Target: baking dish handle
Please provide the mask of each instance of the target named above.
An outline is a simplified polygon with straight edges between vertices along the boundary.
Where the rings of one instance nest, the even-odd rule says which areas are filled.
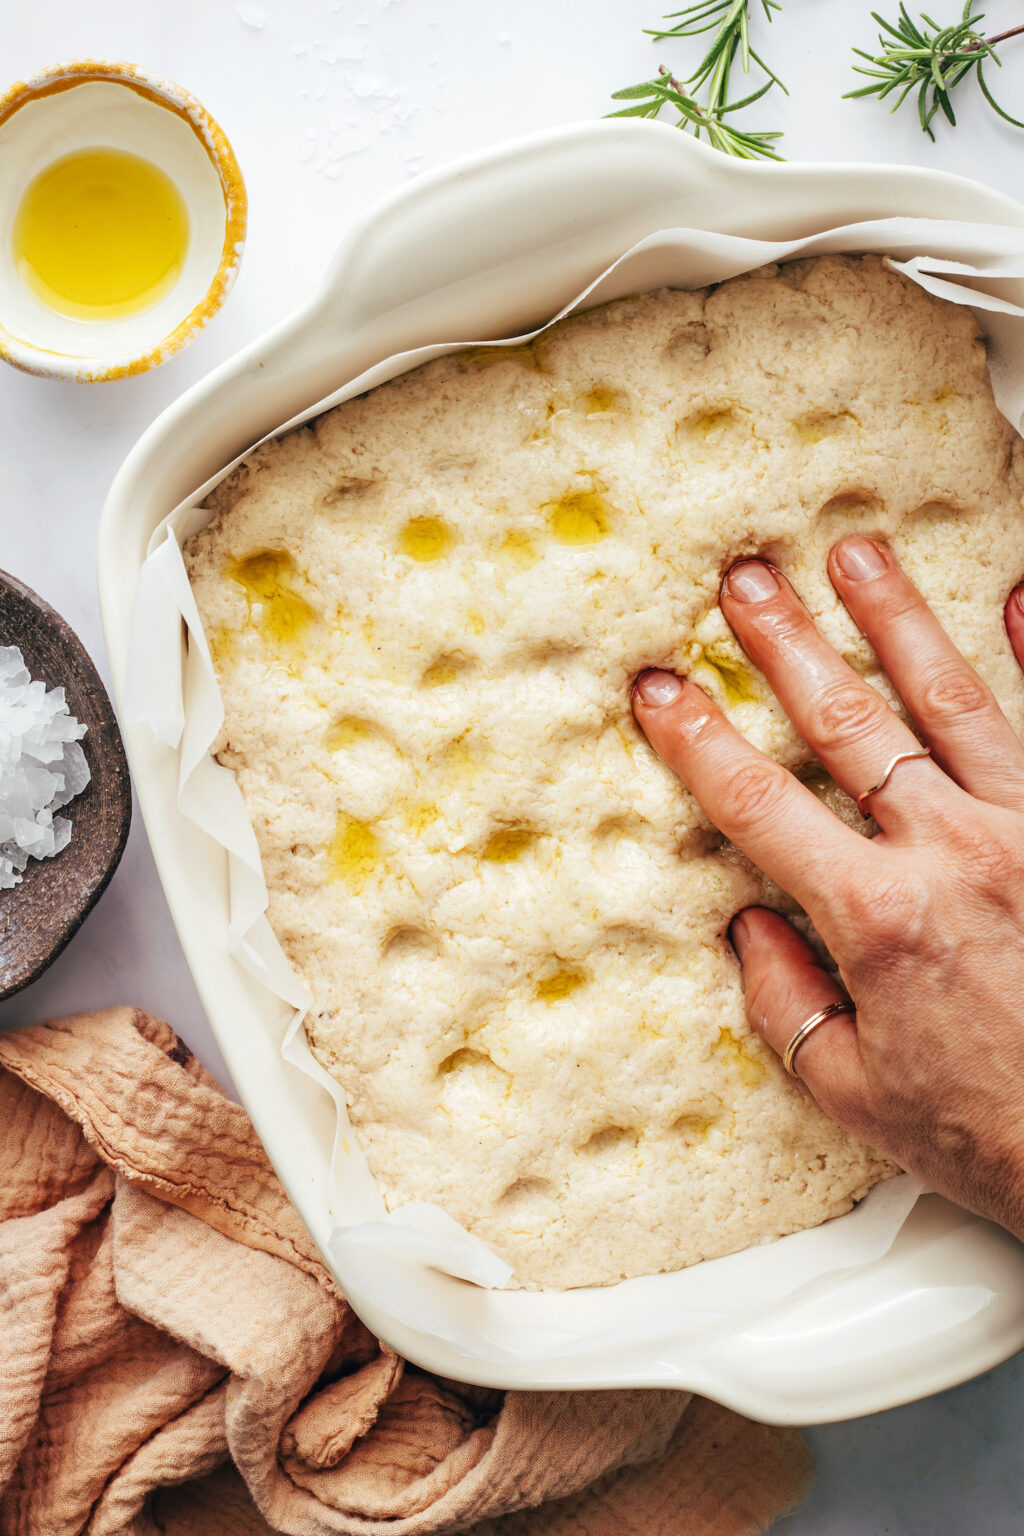
[[[661,123],[599,120],[515,141],[497,155],[491,150],[425,176],[393,195],[350,233],[328,270],[317,304],[327,321],[344,314],[346,327],[407,307],[423,296],[458,285],[464,326],[466,282],[500,268],[508,272],[509,302],[523,325],[536,321],[538,268],[556,281],[564,265],[564,299],[578,291],[578,250],[599,244],[595,273],[644,236],[707,209],[709,192],[722,197],[722,177],[740,168],[701,143]],[[532,209],[541,209],[546,238],[539,251]],[[487,309],[493,327],[493,302]]]

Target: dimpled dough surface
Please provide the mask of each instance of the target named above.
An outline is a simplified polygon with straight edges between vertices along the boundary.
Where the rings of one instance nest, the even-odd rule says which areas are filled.
[[[213,522],[191,542],[186,558],[222,684],[226,718],[216,755],[236,771],[262,849],[273,926],[315,998],[307,1026],[314,1053],[346,1089],[354,1125],[388,1203],[436,1201],[512,1263],[518,1285],[564,1288],[675,1268],[819,1223],[850,1208],[891,1166],[831,1123],[746,1028],[739,977],[722,932],[741,903],[791,904],[720,838],[631,722],[628,686],[643,665],[663,664],[689,672],[757,745],[791,767],[853,825],[857,814],[811,757],[728,632],[716,603],[721,573],[736,556],[765,551],[788,573],[831,642],[890,699],[894,695],[827,581],[826,550],[853,529],[884,535],[1021,730],[1022,688],[1000,619],[1004,596],[1021,570],[1022,443],[996,409],[972,313],[937,301],[875,259],[822,258],[732,280],[708,292],[665,291],[619,301],[562,323],[529,348],[452,354],[352,401],[255,454],[212,495]]]

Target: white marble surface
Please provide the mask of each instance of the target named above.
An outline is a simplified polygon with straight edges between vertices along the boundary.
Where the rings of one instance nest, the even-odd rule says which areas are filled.
[[[46,6],[5,7],[2,73],[11,79],[61,59],[87,56],[134,60],[185,85],[215,113],[235,145],[250,193],[250,238],[239,282],[222,313],[189,350],[152,375],[103,386],[67,387],[0,369],[0,565],[30,583],[66,616],[105,670],[93,571],[95,534],[104,494],[123,455],[148,422],[194,380],[283,315],[315,284],[344,229],[375,199],[423,169],[511,136],[605,112],[610,90],[649,76],[657,60],[684,69],[687,44],[653,44],[641,34],[660,15],[657,0],[319,0],[180,0],[160,6],[153,0],[48,0]],[[955,1392],[871,1419],[810,1431],[821,1471],[808,1503],[779,1528],[792,1536],[1019,1536],[1024,1529],[1024,1368],[1019,1359]],[[756,20],[757,45],[783,76],[792,94],[770,97],[752,110],[754,125],[783,127],[789,159],[896,160],[951,169],[1020,196],[1024,188],[1024,135],[997,122],[975,99],[965,100],[956,132],[941,127],[934,147],[921,134],[910,110],[890,119],[882,106],[839,99],[853,84],[849,46],[874,42],[868,0],[788,0],[770,32]],[[123,863],[99,907],[52,969],[35,985],[0,1007],[0,1025],[9,1026],[68,1011],[131,1001],[167,1018],[226,1084],[226,1076],[170,923],[141,824],[137,819]],[[1009,47],[992,83],[1011,109],[1024,107],[1024,40]],[[1019,2],[996,0],[987,10],[992,31],[1020,20]],[[959,0],[931,0],[931,12],[953,20]]]

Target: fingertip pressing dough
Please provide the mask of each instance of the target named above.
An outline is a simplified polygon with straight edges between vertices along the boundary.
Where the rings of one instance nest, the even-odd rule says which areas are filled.
[[[725,926],[741,904],[793,905],[722,838],[641,737],[629,713],[629,685],[643,666],[671,666],[701,683],[752,742],[791,768],[853,826],[857,813],[811,756],[725,624],[716,599],[722,573],[737,556],[765,553],[788,574],[826,636],[889,700],[899,702],[827,580],[826,552],[851,530],[883,536],[1021,731],[1024,697],[1002,622],[1003,599],[1021,571],[1022,443],[996,407],[972,312],[937,300],[875,258],[825,257],[752,274],[697,293],[662,289],[564,320],[530,346],[454,353],[346,403],[255,453],[210,496],[211,523],[188,544],[186,560],[222,688],[226,718],[216,756],[235,770],[261,846],[273,927],[315,999],[306,1027],[315,1055],[345,1088],[353,1123],[388,1206],[435,1201],[509,1260],[522,1287],[575,1287],[681,1267],[817,1224],[850,1208],[892,1165],[835,1126],[749,1030]]]

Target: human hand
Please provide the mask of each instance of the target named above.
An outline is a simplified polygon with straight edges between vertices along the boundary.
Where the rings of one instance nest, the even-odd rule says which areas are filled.
[[[806,1037],[794,1066],[821,1107],[850,1131],[959,1204],[994,1219],[1024,1238],[1024,750],[989,691],[952,643],[885,545],[857,536],[840,542],[828,558],[831,581],[901,696],[933,756],[902,762],[865,804],[881,830],[872,840],[860,836],[831,813],[796,777],[752,747],[697,685],[664,672],[643,673],[634,692],[634,715],[654,748],[690,789],[715,825],[806,910],[837,965],[842,986],[786,918],[763,908],[748,908],[733,919],[729,935],[742,966],[749,1023],[781,1056],[801,1023],[830,1003],[852,1000],[857,1014],[835,1014]],[[922,745],[880,694],[853,671],[821,636],[786,579],[763,560],[735,564],[723,583],[721,605],[727,620],[813,752],[853,799],[877,783],[892,757]],[[1024,586],[1011,593],[1004,610],[1011,645],[1024,667]]]

